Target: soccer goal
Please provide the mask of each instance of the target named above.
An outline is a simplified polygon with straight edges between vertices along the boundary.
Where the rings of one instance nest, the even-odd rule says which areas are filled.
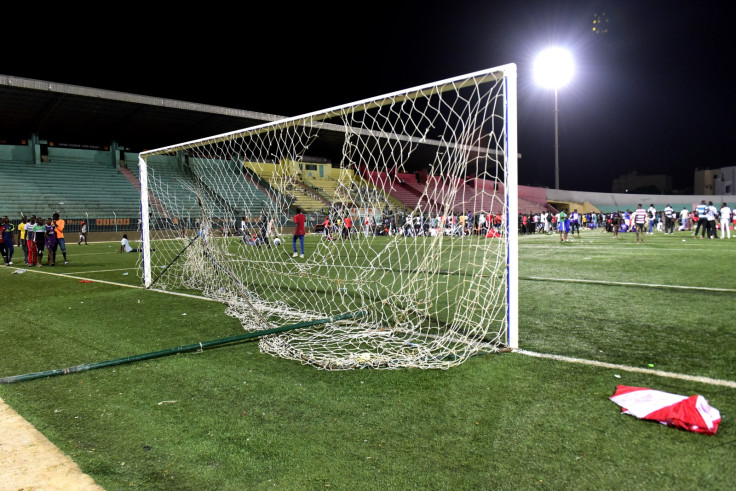
[[[291,324],[304,327],[263,335],[259,340],[261,351],[324,369],[381,368],[447,368],[461,364],[471,356],[518,348],[517,168],[516,65],[509,64],[295,117],[140,153],[142,248],[140,273],[147,288],[195,292],[226,303],[226,313],[239,319],[246,331],[265,331]],[[299,210],[307,217],[304,256],[299,241],[293,242],[294,216]]]

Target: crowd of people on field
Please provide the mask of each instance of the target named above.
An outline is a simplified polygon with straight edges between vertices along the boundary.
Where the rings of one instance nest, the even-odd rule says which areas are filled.
[[[57,253],[60,249],[65,264],[68,264],[64,232],[65,220],[61,219],[58,213],[54,213],[50,218],[44,218],[36,215],[22,216],[17,226],[11,222],[7,216],[3,216],[0,222],[0,252],[3,258],[4,265],[9,266],[13,264],[16,243],[23,250],[24,265],[34,267],[42,267],[44,255],[46,255],[46,266],[56,266]]]
[[[689,210],[685,207],[679,212],[669,205],[659,210],[652,204],[645,210],[641,205],[635,210],[616,211],[608,213],[596,212],[581,213],[574,209],[568,213],[565,209],[555,213],[548,211],[518,214],[519,234],[559,234],[561,241],[566,241],[572,236],[580,237],[580,230],[598,230],[612,233],[614,237],[623,232],[637,232],[637,241],[642,243],[644,234],[652,234],[657,231],[672,235],[676,231],[691,231],[702,238],[715,238],[719,229],[721,238],[731,238],[731,228],[736,229],[736,215],[725,202],[719,210],[713,204],[704,201],[693,210]],[[400,236],[413,237],[442,235],[460,237],[471,236],[496,237],[504,235],[503,215],[499,213],[471,212],[457,212],[445,214],[415,211],[393,212],[387,208],[379,215],[372,214],[360,215],[341,206],[322,210],[323,214],[304,219],[303,228],[311,220],[315,232],[323,234],[325,240],[347,240],[363,236]],[[255,225],[244,217],[235,231],[247,245],[270,248],[279,235],[277,224],[266,212],[262,212]],[[208,232],[200,227],[200,235]],[[299,256],[301,251],[294,250]]]
[[[371,236],[408,236],[412,237],[444,235],[461,237],[468,236],[497,236],[501,233],[502,223],[502,215],[482,212],[425,213],[417,211],[395,213],[389,210],[384,211],[377,221],[375,214],[369,214],[355,218],[343,210],[332,211],[324,215],[323,221],[317,225],[316,230],[324,234],[327,240],[348,239],[356,235]]]
[[[645,210],[641,204],[634,210],[621,210],[608,213],[593,212],[581,213],[576,209],[569,213],[563,210],[556,213],[548,212],[519,214],[519,233],[524,234],[540,233],[553,234],[559,233],[563,242],[571,234],[578,234],[581,229],[599,229],[606,232],[611,232],[615,238],[622,232],[638,232],[651,235],[656,231],[666,234],[673,234],[677,231],[691,231],[695,237],[713,239],[720,235],[720,239],[731,238],[731,229],[736,230],[736,212],[724,201],[719,209],[712,201],[703,200],[692,211],[684,207],[678,211],[668,204],[664,208],[659,210],[652,203]]]

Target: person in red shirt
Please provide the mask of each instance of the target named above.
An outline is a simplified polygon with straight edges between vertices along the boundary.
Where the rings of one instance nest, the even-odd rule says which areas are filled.
[[[352,219],[350,215],[347,215],[344,220],[344,222],[343,235],[345,239],[349,239],[351,234],[352,224]]]
[[[295,225],[292,242],[293,246],[293,257],[297,257],[297,247],[296,243],[298,239],[300,243],[300,257],[304,259],[304,245],[305,227],[306,217],[302,212],[301,208],[297,208],[297,212],[294,218]]]
[[[330,230],[330,220],[328,215],[324,220],[323,224],[323,228],[325,236],[326,239],[330,239],[331,235]]]

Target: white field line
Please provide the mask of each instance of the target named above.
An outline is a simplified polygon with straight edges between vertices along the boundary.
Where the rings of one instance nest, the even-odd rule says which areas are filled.
[[[703,252],[713,250],[709,247],[705,246],[700,247],[692,245],[677,247],[667,247],[647,248],[634,242],[628,243],[606,243],[598,241],[589,241],[576,239],[571,243],[576,244],[576,249],[571,249],[567,252],[574,252],[578,253],[589,252],[599,252],[609,254],[614,248],[617,254],[659,255],[667,251],[683,251],[685,246],[688,252]],[[541,249],[548,250],[553,254],[557,254],[560,249],[549,248],[559,243],[558,239],[548,243],[519,243],[520,250],[526,249],[535,250]],[[719,253],[736,253],[736,249],[719,249]]]
[[[130,268],[120,268],[116,269],[98,270],[94,270],[79,272],[84,274],[97,273],[109,272],[124,271],[137,271],[137,267],[132,267]]]
[[[608,363],[604,362],[581,359],[557,355],[545,354],[518,349],[513,351],[520,354],[570,363],[575,363],[619,370],[623,371],[641,373],[696,382],[713,385],[718,385],[736,389],[736,382],[705,377],[673,373],[650,369]],[[80,280],[88,280],[94,282],[123,287],[143,290],[146,289],[142,286],[92,279],[83,277],[46,271],[28,270],[30,272]],[[220,302],[217,300],[201,296],[155,289],[150,289],[150,291],[201,300]]]
[[[640,373],[694,382],[712,385],[722,386],[736,389],[736,381],[723,380],[700,376],[695,376],[662,371],[648,368],[634,367],[597,361],[569,357],[557,355],[539,353],[518,349],[513,352],[534,357],[548,359],[570,363],[574,363],[617,370],[629,372]]]
[[[68,278],[79,280],[91,281],[91,282],[123,287],[128,288],[146,290],[142,285],[134,285],[102,280],[80,276],[60,273],[56,273],[45,270],[26,269],[26,272],[41,274],[45,274],[53,276]],[[184,297],[189,298],[216,302],[221,303],[220,301],[202,296],[164,290],[156,289],[147,289],[150,291]],[[22,268],[13,268],[17,270]]]
[[[613,249],[617,255],[621,254],[652,255],[662,255],[663,252],[672,251],[684,251],[683,247],[642,248],[640,244],[633,243],[629,244],[604,244],[599,242],[585,243],[585,240],[577,241],[576,249],[570,249],[568,252],[582,253],[595,252],[610,254]],[[560,249],[551,249],[558,241],[545,244],[520,244],[520,250],[527,249],[534,250],[543,249],[551,254],[557,254]],[[702,252],[711,251],[712,249],[708,247],[704,247],[688,246],[687,252]],[[728,249],[719,249],[718,253],[736,253],[736,248],[732,250]]]
[[[526,277],[520,277],[521,280],[533,280],[546,281],[563,282],[581,283],[607,285],[620,286],[651,287],[649,288],[665,288],[686,290],[709,291],[717,292],[736,293],[736,289],[726,288],[705,287],[678,285],[655,284],[628,282],[621,282],[598,280],[563,278],[540,277],[532,276],[528,276]]]

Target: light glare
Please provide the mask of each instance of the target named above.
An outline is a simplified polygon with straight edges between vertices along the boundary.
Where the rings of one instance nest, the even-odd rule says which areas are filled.
[[[559,88],[567,84],[571,79],[574,73],[574,63],[571,54],[565,49],[555,47],[549,48],[540,53],[535,60],[533,69],[536,82],[543,87],[552,88]]]

